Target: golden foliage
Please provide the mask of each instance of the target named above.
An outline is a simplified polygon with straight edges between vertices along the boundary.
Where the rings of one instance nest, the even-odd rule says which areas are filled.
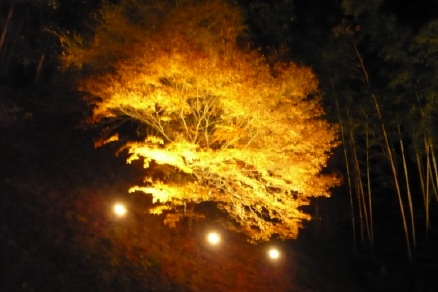
[[[107,144],[112,142],[117,141],[119,140],[119,136],[118,133],[117,133],[107,138],[101,138],[97,139],[94,143],[94,147],[97,148],[101,147]]]
[[[329,195],[329,189],[339,184],[339,179],[333,175],[320,174],[336,144],[336,126],[328,124],[322,117],[324,113],[319,98],[317,80],[310,68],[291,63],[270,65],[258,52],[243,51],[236,45],[236,37],[245,29],[238,10],[220,1],[179,1],[174,6],[168,2],[160,6],[133,0],[123,2],[118,6],[108,6],[102,11],[103,23],[97,28],[94,42],[77,50],[70,48],[64,60],[75,60],[77,66],[87,63],[92,64],[95,73],[82,80],[81,89],[102,99],[98,102],[93,100],[95,107],[93,118],[95,122],[111,117],[128,116],[150,127],[156,134],[147,137],[145,141],[129,143],[125,146],[130,154],[128,162],[144,158],[144,168],[150,168],[151,164],[171,166],[175,174],[164,181],[148,176],[144,186],[135,186],[130,191],[142,191],[152,195],[157,207],[150,211],[158,214],[167,209],[167,221],[173,225],[178,220],[170,212],[189,203],[214,202],[232,218],[230,227],[246,233],[253,241],[268,240],[274,233],[283,238],[295,238],[303,220],[311,219],[299,208],[309,203],[309,197]],[[134,21],[126,14],[127,8],[139,10]],[[160,12],[160,18],[149,18],[151,11]]]

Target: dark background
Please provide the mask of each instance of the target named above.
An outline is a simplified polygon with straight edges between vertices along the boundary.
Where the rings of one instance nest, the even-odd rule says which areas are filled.
[[[214,291],[231,291],[231,286],[248,291],[352,291],[435,291],[438,287],[438,261],[437,202],[433,197],[430,209],[432,226],[427,235],[422,222],[424,214],[417,176],[412,178],[417,223],[417,244],[411,259],[407,257],[397,198],[391,186],[391,174],[388,165],[376,163],[374,175],[377,192],[374,202],[374,244],[370,245],[365,234],[359,232],[359,219],[355,218],[357,236],[353,236],[348,186],[344,185],[334,190],[331,198],[315,199],[307,211],[315,218],[305,226],[297,240],[277,243],[285,250],[286,258],[284,264],[273,266],[260,260],[261,246],[248,245],[239,235],[227,233],[228,255],[214,256],[213,252],[200,249],[202,238],[197,232],[215,221],[198,222],[190,233],[183,225],[174,231],[162,226],[160,219],[145,214],[143,207],[151,203],[146,197],[126,195],[127,188],[141,179],[141,165],[126,166],[123,155],[114,157],[115,147],[93,149],[93,139],[98,135],[99,127],[83,127],[83,122],[90,112],[74,85],[72,76],[59,70],[58,57],[63,50],[56,32],[79,33],[89,37],[101,1],[17,1],[0,1],[0,27],[3,38],[0,57],[0,245],[1,270],[0,291],[196,291],[195,287],[209,287]],[[369,70],[374,92],[389,92],[390,72],[404,68],[404,63],[389,61],[381,51],[386,47],[400,48],[395,43],[393,36],[387,33],[381,18],[375,16],[393,17],[400,30],[416,33],[438,17],[438,3],[434,1],[369,1],[377,5],[352,16],[342,9],[340,1],[237,1],[246,17],[248,32],[242,41],[269,54],[280,51],[282,60],[291,60],[313,67],[319,78],[329,120],[337,122],[331,87],[335,75],[340,94],[354,98],[365,91],[360,82],[348,78],[343,60],[348,51],[333,39],[332,29],[343,22],[358,28],[354,37]],[[115,221],[109,210],[112,203],[118,199],[126,200],[131,208],[131,215],[124,223]],[[328,168],[345,176],[345,165],[341,146],[334,153]],[[433,77],[437,67],[425,62],[414,66],[414,76],[429,72]],[[410,104],[396,105],[383,101],[390,116]],[[415,161],[411,160],[408,167],[415,168]],[[428,80],[428,74],[415,80]],[[345,108],[352,105],[346,102],[340,106]]]

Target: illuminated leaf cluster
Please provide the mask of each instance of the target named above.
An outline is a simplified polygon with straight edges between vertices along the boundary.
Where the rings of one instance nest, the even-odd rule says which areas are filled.
[[[96,70],[81,81],[81,88],[90,94],[100,97],[101,101],[91,101],[95,106],[92,122],[125,116],[148,126],[148,135],[144,141],[128,143],[125,147],[130,155],[128,162],[143,158],[145,169],[164,167],[172,171],[164,177],[147,176],[144,185],[132,187],[130,191],[141,191],[152,195],[156,207],[150,212],[158,214],[166,210],[171,226],[177,221],[175,210],[183,215],[190,203],[213,202],[230,216],[228,227],[246,233],[252,241],[267,240],[276,233],[282,238],[295,238],[303,220],[311,218],[298,208],[309,203],[309,197],[328,196],[330,188],[339,184],[339,179],[332,175],[321,175],[332,150],[336,145],[336,127],[324,121],[319,95],[317,79],[309,68],[292,63],[270,64],[258,52],[246,51],[236,45],[236,39],[244,28],[238,10],[220,1],[182,1],[147,5],[140,1],[126,1],[119,5],[102,10],[103,24],[97,28],[94,41],[87,47],[68,47],[65,56],[65,64],[80,66],[91,63]],[[127,8],[145,12],[135,22],[126,14]],[[159,19],[147,17],[157,11],[161,13]]]

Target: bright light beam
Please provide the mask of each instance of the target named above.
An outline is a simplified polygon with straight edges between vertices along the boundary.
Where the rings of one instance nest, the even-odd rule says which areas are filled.
[[[215,245],[219,244],[219,243],[221,239],[220,235],[218,233],[214,232],[209,232],[207,236],[207,240],[211,245]]]
[[[122,204],[116,203],[118,204],[115,204],[113,209],[115,214],[120,217],[124,216],[125,214],[126,216],[127,211],[126,207]]]

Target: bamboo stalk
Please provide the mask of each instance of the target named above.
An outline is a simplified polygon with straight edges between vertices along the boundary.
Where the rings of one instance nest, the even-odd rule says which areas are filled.
[[[429,229],[429,219],[430,221],[429,212],[429,206],[427,200],[426,188],[425,183],[423,171],[423,166],[421,162],[420,155],[419,155],[417,147],[415,147],[416,149],[416,159],[419,176],[421,189],[423,198],[424,209],[425,213],[425,227],[426,236],[428,235]]]
[[[12,18],[14,10],[15,4],[15,0],[13,0],[9,8],[9,10],[7,18],[4,25],[2,33],[0,39],[0,54],[4,53],[3,52],[3,48],[8,30],[9,25],[10,21]]]
[[[406,182],[407,195],[410,214],[411,220],[411,232],[413,248],[416,249],[416,236],[415,223],[411,192],[410,188],[408,170],[406,162],[406,160],[404,148],[400,126],[400,124],[397,124],[401,153],[403,164],[404,173]]]
[[[364,229],[363,210],[362,201],[360,197],[360,188],[359,184],[360,178],[358,178],[356,177],[355,183],[357,200],[358,204],[359,220],[360,232],[361,240],[363,243],[364,239]],[[357,177],[357,174],[356,175]]]
[[[341,139],[343,147],[343,151],[346,169],[349,194],[350,207],[351,215],[352,233],[353,237],[353,246],[354,251],[355,255],[357,252],[357,248],[356,229],[354,205],[353,197],[353,193],[349,163],[346,140],[345,138],[344,127],[341,116],[337,97],[335,95],[335,99],[338,115],[339,125],[340,127]]]
[[[42,54],[39,60],[35,76],[34,81],[34,83],[37,83],[40,77],[41,72],[42,68],[45,58],[45,54]]]
[[[398,181],[397,168],[396,170],[395,160],[393,156],[392,150],[390,146],[389,140],[385,126],[382,117],[380,109],[376,96],[372,93],[372,98],[374,102],[377,113],[381,124],[383,136],[384,136],[385,146],[386,146],[388,159],[390,163],[393,175],[396,190],[398,198],[399,206],[401,214],[404,233],[405,237],[407,252],[408,259],[412,261],[413,257],[412,256],[412,251],[410,241],[409,231],[407,225],[406,217],[404,209],[404,204],[402,199],[400,186]]]
[[[370,220],[369,225],[370,223],[370,238],[371,244],[374,244],[374,236],[373,217],[372,198],[371,183],[370,172],[369,151],[369,134],[368,121],[367,119],[366,126],[366,169],[367,183],[368,203],[369,212]]]
[[[367,236],[370,246],[372,252],[374,255],[373,244],[373,243],[371,239],[371,235],[369,217],[369,211],[366,204],[364,187],[362,181],[362,175],[357,154],[357,153],[354,146],[352,149],[354,161],[354,164],[357,176],[358,190],[358,199],[361,204],[360,205],[363,212],[365,226],[366,228]],[[357,145],[356,144],[352,131],[349,131],[350,137],[351,142],[352,141],[353,145]],[[348,114],[348,120],[350,125],[352,124],[350,116]],[[362,235],[362,239],[363,241],[363,237]]]
[[[430,145],[427,141],[427,139],[425,135],[424,139],[426,155],[426,190],[425,203],[427,210],[427,214],[428,218],[427,219],[427,223],[426,234],[428,235],[430,228],[430,184],[431,180],[430,176],[431,172],[429,149]]]
[[[21,20],[17,28],[14,33],[14,36],[7,50],[7,53],[5,52],[2,57],[2,64],[4,64],[2,69],[5,73],[8,71],[15,48],[18,40],[20,36],[21,30],[23,26],[23,21]]]
[[[429,144],[432,161],[433,169],[433,177],[432,182],[434,182],[433,185],[435,186],[434,190],[435,196],[438,202],[438,193],[437,189],[438,179],[438,169],[437,162],[433,145],[431,141],[431,140],[430,136],[428,140],[429,142]]]

